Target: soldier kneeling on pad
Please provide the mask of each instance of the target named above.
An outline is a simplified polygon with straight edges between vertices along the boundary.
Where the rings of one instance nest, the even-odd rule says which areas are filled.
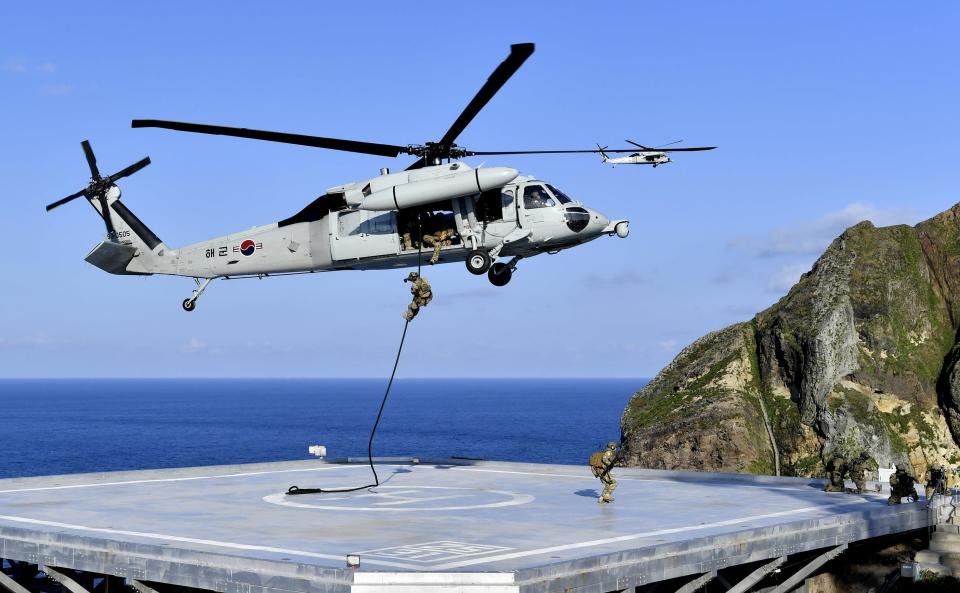
[[[890,476],[890,483],[891,493],[888,499],[888,505],[900,504],[903,498],[907,498],[914,502],[919,498],[916,492],[915,487],[917,480],[912,474],[908,472],[902,464],[897,464],[895,473]]]

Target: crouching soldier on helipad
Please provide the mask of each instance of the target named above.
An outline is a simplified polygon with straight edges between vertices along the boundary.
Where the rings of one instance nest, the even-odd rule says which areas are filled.
[[[846,461],[841,456],[835,456],[827,462],[826,468],[828,473],[829,482],[824,489],[825,492],[844,492],[845,488],[844,479],[848,469]]]
[[[930,500],[934,494],[947,495],[947,473],[942,465],[938,467],[930,467],[926,472],[924,477],[926,478],[925,492],[927,500]]]
[[[876,472],[879,466],[875,460],[865,451],[857,457],[850,461],[847,465],[849,475],[856,485],[856,490],[857,494],[863,494],[866,490],[866,476],[867,472]]]
[[[915,489],[916,479],[912,474],[908,472],[902,464],[897,464],[895,473],[889,477],[891,492],[887,505],[900,504],[903,498],[907,498],[914,502],[919,499]]]
[[[620,454],[617,450],[617,444],[614,442],[609,442],[605,451],[598,451],[592,454],[589,460],[589,463],[594,476],[599,478],[604,486],[603,490],[598,499],[599,504],[611,503],[615,500],[612,495],[618,484],[610,472],[619,459]]]

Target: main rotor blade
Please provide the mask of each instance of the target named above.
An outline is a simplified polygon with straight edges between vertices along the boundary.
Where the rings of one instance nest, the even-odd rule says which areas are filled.
[[[48,212],[52,210],[77,198],[85,195],[87,190],[85,189],[77,192],[59,200],[46,206],[46,211]]]
[[[542,154],[565,154],[588,153],[597,153],[601,152],[608,153],[632,153],[637,152],[637,148],[621,149],[612,149],[604,148],[601,150],[597,149],[575,150],[541,150],[519,151],[468,151],[467,156],[509,155]]]
[[[489,101],[504,85],[534,51],[534,43],[511,44],[511,53],[494,71],[439,142],[440,145],[449,146],[453,142]]]
[[[112,183],[122,178],[130,175],[140,170],[149,165],[151,161],[149,157],[145,157],[145,158],[112,175],[107,178],[110,183]]]
[[[221,135],[268,141],[375,155],[389,157],[395,157],[402,153],[409,153],[409,148],[404,146],[365,142],[332,138],[240,128],[159,120],[132,120],[131,128],[154,127],[181,131],[217,135]]]
[[[625,141],[646,151],[663,152],[674,152],[697,151],[701,151],[712,150],[718,148],[714,146],[706,147],[694,147],[668,148],[664,148],[660,147],[656,148],[652,147],[647,147],[630,140]],[[665,145],[663,146],[668,146],[683,141],[679,140]]]
[[[98,181],[101,177],[97,166],[96,159],[91,146],[88,140],[84,140],[81,144],[90,169],[92,178]]]

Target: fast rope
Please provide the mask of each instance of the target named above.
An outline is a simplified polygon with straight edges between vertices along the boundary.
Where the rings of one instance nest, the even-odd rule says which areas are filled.
[[[373,474],[374,480],[372,484],[349,488],[335,489],[311,488],[300,488],[295,485],[291,486],[285,494],[290,495],[318,494],[329,493],[348,493],[373,488],[380,485],[379,478],[374,465],[372,453],[372,446],[380,420],[393,384],[410,322],[406,318],[391,374],[374,423],[371,430],[368,441],[368,463]],[[422,246],[423,240],[420,214],[418,212],[417,223],[419,240],[418,245],[417,274],[420,275],[422,262]]]

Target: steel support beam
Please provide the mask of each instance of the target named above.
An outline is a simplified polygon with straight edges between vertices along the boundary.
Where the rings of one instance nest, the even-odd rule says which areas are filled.
[[[769,574],[786,562],[787,556],[782,556],[758,568],[752,572],[746,577],[731,588],[727,593],[745,593]]]
[[[126,584],[130,587],[134,589],[139,593],[159,593],[156,589],[146,584],[142,581],[134,579],[127,579]]]
[[[30,593],[29,590],[1,571],[0,572],[0,591],[5,591],[8,593]]]
[[[45,566],[41,566],[41,571],[45,573],[47,577],[56,582],[71,593],[90,593],[87,589],[82,586],[73,578],[60,570],[52,567]]]
[[[826,563],[840,555],[848,548],[848,544],[843,544],[827,551],[814,559],[774,589],[771,593],[787,593],[796,587],[808,576]]]
[[[717,576],[717,571],[715,570],[703,574],[687,583],[677,590],[676,593],[694,593],[705,586]]]

